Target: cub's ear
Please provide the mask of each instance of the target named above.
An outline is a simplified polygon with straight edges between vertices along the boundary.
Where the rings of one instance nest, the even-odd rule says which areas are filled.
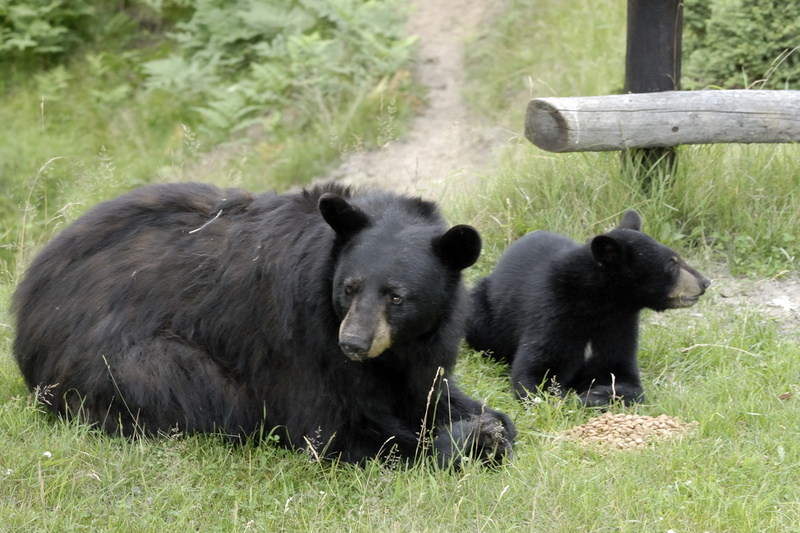
[[[443,263],[451,268],[459,271],[472,265],[477,261],[481,251],[481,239],[477,230],[471,226],[465,225],[456,225],[442,235],[433,241],[433,248],[435,253],[443,262]]]
[[[626,211],[618,228],[638,231],[642,231],[642,219],[638,212],[632,209]]]
[[[369,220],[366,214],[358,208],[349,204],[345,199],[334,193],[324,193],[319,199],[318,204],[318,208],[323,218],[326,222],[338,235],[346,239],[350,238],[365,228],[369,225]]]
[[[627,260],[625,256],[625,245],[613,237],[606,235],[601,235],[594,237],[591,241],[591,251],[595,261],[603,267],[618,267],[623,265]]]

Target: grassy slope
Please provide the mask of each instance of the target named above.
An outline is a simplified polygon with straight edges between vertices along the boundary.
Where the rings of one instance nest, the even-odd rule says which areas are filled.
[[[524,408],[509,396],[504,371],[465,348],[460,373],[464,389],[513,415],[520,430],[515,462],[494,472],[472,467],[458,474],[425,470],[393,471],[373,464],[364,469],[314,464],[303,456],[269,447],[233,449],[213,438],[169,439],[131,443],[98,435],[41,413],[27,392],[10,357],[10,318],[0,309],[0,507],[0,527],[13,531],[127,530],[146,531],[426,531],[791,531],[800,519],[798,460],[800,347],[750,309],[728,309],[712,291],[695,309],[644,315],[640,355],[649,402],[635,409],[640,414],[669,414],[700,423],[694,433],[678,442],[663,442],[644,451],[607,453],[556,438],[560,432],[595,414],[569,402],[549,401]],[[498,175],[489,177],[481,197],[456,199],[444,206],[455,221],[473,220],[487,237],[487,252],[471,276],[487,271],[507,242],[530,229],[545,226],[581,239],[612,224],[622,210],[631,205],[643,211],[646,230],[682,251],[690,261],[711,270],[723,260],[741,270],[773,274],[797,267],[780,250],[774,235],[799,235],[796,209],[798,186],[792,170],[797,155],[794,147],[701,147],[682,150],[673,187],[646,199],[612,154],[552,156],[522,143],[510,150]],[[516,0],[511,15],[479,42],[490,63],[471,55],[479,72],[495,64],[481,79],[497,79],[501,98],[479,106],[517,124],[527,96],[526,79],[536,79],[532,94],[600,94],[613,91],[621,78],[623,2],[572,2]],[[12,285],[4,284],[0,300],[8,301]],[[797,255],[790,239],[785,239],[787,255]],[[478,88],[474,101],[492,101]]]

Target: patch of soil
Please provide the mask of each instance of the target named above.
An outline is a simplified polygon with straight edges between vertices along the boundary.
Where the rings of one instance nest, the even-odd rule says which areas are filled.
[[[742,279],[723,275],[714,280],[709,291],[711,296],[716,298],[719,303],[730,307],[733,314],[744,308],[750,307],[760,312],[769,320],[775,321],[779,329],[783,334],[796,340],[800,340],[800,280],[796,275],[778,279]]]

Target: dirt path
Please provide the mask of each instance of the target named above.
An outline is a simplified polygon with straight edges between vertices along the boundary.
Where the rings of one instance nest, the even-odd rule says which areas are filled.
[[[428,107],[410,124],[410,132],[406,137],[389,143],[380,149],[351,154],[341,165],[326,176],[348,184],[371,186],[419,195],[437,200],[442,200],[448,189],[462,190],[478,181],[477,177],[492,170],[500,150],[512,134],[494,126],[480,123],[469,111],[461,95],[465,79],[463,64],[463,45],[466,38],[483,25],[490,23],[492,15],[501,9],[502,2],[488,2],[484,0],[411,0],[415,8],[408,22],[408,34],[419,35],[420,61],[415,72],[417,79],[428,87]],[[748,306],[753,306],[778,323],[782,331],[795,338],[800,337],[800,280],[795,276],[786,279],[760,280],[738,279],[720,272],[716,277],[708,296],[722,305],[729,305],[733,314]]]
[[[751,307],[761,312],[769,320],[774,320],[782,333],[796,341],[800,341],[800,279],[795,275],[777,279],[741,279],[722,274],[714,280],[710,293],[719,303],[730,307],[732,315],[739,315],[743,309]]]
[[[415,6],[407,26],[408,33],[419,36],[420,61],[415,70],[415,77],[428,88],[428,107],[410,123],[410,132],[406,137],[391,142],[380,149],[352,154],[341,165],[326,176],[352,185],[371,185],[438,199],[449,186],[463,187],[492,166],[496,150],[502,146],[508,135],[499,128],[480,123],[470,114],[461,94],[465,79],[463,65],[463,42],[477,27],[489,20],[503,3],[478,0],[445,0],[429,1],[417,0],[410,3]]]

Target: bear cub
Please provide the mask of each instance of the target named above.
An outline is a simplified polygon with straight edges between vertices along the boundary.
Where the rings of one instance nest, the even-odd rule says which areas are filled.
[[[452,376],[468,315],[468,294],[460,273],[477,259],[482,245],[477,230],[467,225],[448,226],[433,202],[379,191],[354,192],[334,183],[288,194],[251,194],[241,190],[186,183],[146,186],[95,207],[56,236],[33,261],[12,299],[17,331],[13,350],[25,381],[59,415],[78,418],[110,433],[134,437],[179,432],[223,434],[237,441],[272,434],[282,445],[302,449],[316,456],[351,462],[392,455],[405,462],[430,455],[445,467],[467,459],[496,463],[509,456],[516,431],[510,418],[461,392]]]
[[[618,227],[581,245],[564,236],[545,231],[533,231],[515,242],[505,251],[494,270],[473,289],[473,312],[468,328],[467,341],[472,347],[511,365],[511,381],[520,400],[539,389],[558,391],[563,396],[570,390],[576,391],[582,403],[588,406],[603,406],[617,399],[627,404],[644,401],[644,395],[637,360],[639,314],[644,307],[658,311],[692,306],[711,284],[709,279],[685,263],[677,253],[642,232],[642,219],[636,211],[628,210]]]

